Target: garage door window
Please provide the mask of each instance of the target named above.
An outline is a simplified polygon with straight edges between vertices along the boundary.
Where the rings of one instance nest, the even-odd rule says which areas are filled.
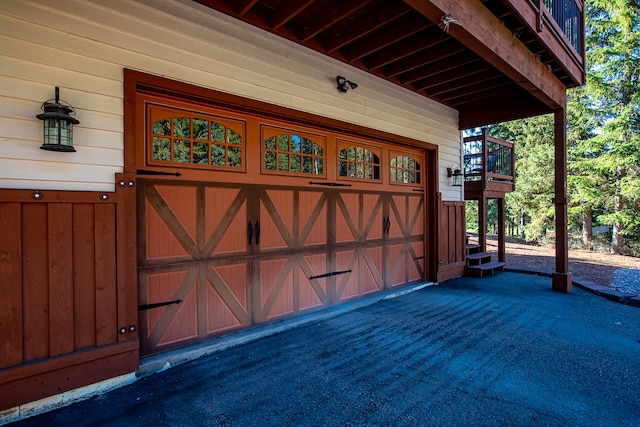
[[[344,141],[339,141],[338,146],[338,164],[339,176],[344,178],[377,181],[381,181],[380,172],[380,148],[364,146]]]
[[[148,109],[148,164],[165,165],[178,164],[182,167],[243,170],[244,166],[243,156],[244,146],[244,126],[242,122],[230,119],[200,114],[150,105]]]
[[[405,154],[395,153],[391,153],[392,157],[390,162],[391,182],[401,184],[421,184],[421,170],[420,163],[413,157]]]
[[[266,128],[263,131],[263,171],[269,173],[281,173],[299,175],[314,175],[325,176],[325,159],[324,138],[319,136],[299,133],[287,132],[280,129]]]

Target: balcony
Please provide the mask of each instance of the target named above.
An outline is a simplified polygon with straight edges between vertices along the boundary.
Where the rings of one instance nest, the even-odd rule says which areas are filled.
[[[515,186],[515,153],[513,144],[488,135],[485,128],[480,135],[467,137],[463,139],[464,179],[465,185],[464,190],[465,200],[475,200],[483,198],[504,198],[505,194],[514,190]]]

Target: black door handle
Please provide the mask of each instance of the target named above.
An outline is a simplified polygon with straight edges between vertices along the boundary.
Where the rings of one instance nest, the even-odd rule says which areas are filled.
[[[256,233],[255,244],[258,245],[259,245],[260,239],[260,225],[259,221],[256,221],[255,224]]]
[[[249,221],[248,226],[248,244],[249,246],[252,244],[253,230],[253,226],[251,222],[252,221]]]

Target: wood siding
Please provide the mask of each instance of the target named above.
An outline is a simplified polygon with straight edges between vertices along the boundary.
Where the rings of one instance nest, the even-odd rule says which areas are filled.
[[[0,409],[6,408],[103,379],[134,371],[137,367],[137,344],[135,331],[119,334],[119,328],[122,318],[118,316],[117,303],[118,289],[116,275],[117,193],[0,190],[0,277]],[[84,364],[101,359],[102,368],[90,364],[91,375],[74,364]],[[119,340],[126,341],[126,347],[114,346]]]
[[[438,258],[438,281],[442,281],[461,276],[464,274],[466,249],[465,238],[466,233],[465,210],[465,202],[453,202],[441,201],[439,211]]]
[[[439,173],[444,199],[461,200],[460,189],[448,186],[445,168],[460,163],[460,138],[457,115],[455,111],[372,76],[213,11],[190,0],[176,0],[159,2],[114,0],[110,1],[70,0],[53,5],[46,0],[20,1],[6,0],[0,12],[0,133],[5,148],[0,158],[0,187],[104,191],[113,191],[114,173],[123,171],[123,67],[169,77],[203,87],[214,89],[435,144],[439,147]],[[67,155],[39,150],[43,124],[35,118],[43,101],[53,97],[53,86],[60,86],[61,97],[75,107],[80,124],[73,128],[77,153]],[[345,75],[359,85],[358,90],[343,94],[335,89],[335,75]]]

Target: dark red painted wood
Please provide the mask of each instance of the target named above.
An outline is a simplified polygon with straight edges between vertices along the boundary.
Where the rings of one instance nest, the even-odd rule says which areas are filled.
[[[24,347],[23,362],[49,357],[49,283],[48,266],[49,254],[47,242],[48,236],[48,203],[22,203],[22,224],[29,224],[22,231],[22,256],[23,274],[22,285],[24,298],[23,303],[25,309],[23,314],[24,324]]]
[[[22,280],[21,273],[21,238],[20,205],[16,203],[0,203],[0,217],[3,221],[0,230],[0,368],[14,365],[20,363],[22,359],[22,294],[20,284]]]

